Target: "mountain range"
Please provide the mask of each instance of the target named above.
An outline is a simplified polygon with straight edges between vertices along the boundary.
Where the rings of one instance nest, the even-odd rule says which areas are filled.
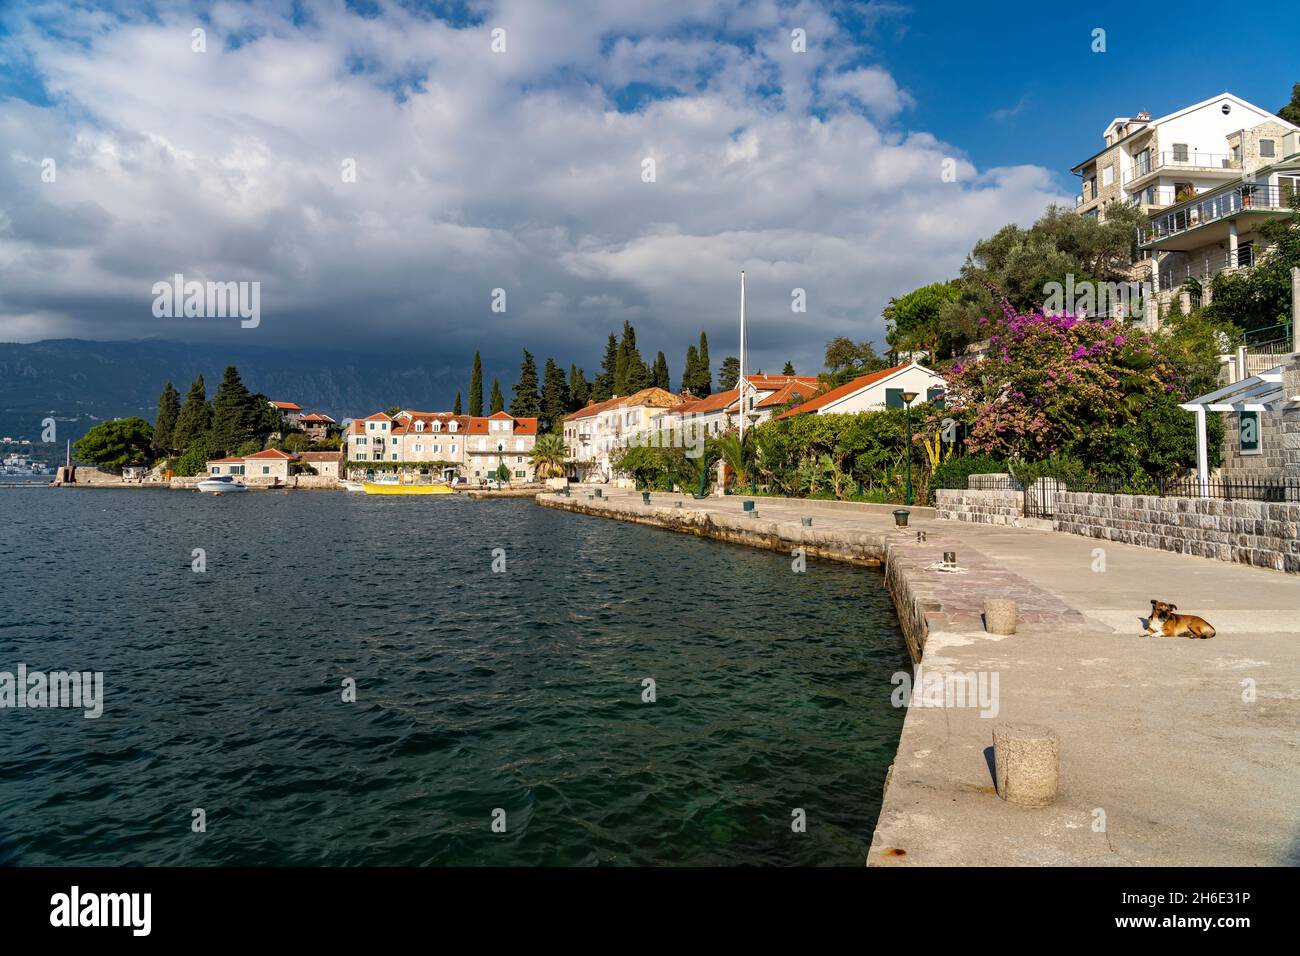
[[[247,388],[273,400],[297,402],[306,411],[322,412],[336,418],[363,416],[393,405],[431,410],[450,409],[456,390],[466,390],[468,363],[424,365],[417,356],[368,355],[315,350],[289,350],[182,343],[156,340],[101,342],[72,339],[54,339],[31,343],[0,343],[0,436],[39,440],[44,418],[55,418],[58,444],[81,437],[96,421],[136,415],[152,422],[164,383],[170,380],[183,397],[192,380],[201,372],[211,398],[227,365],[236,365]]]

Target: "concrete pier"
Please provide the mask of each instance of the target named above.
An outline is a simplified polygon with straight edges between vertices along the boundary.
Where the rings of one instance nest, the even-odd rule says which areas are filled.
[[[869,865],[1300,865],[1300,632],[1300,581],[1294,575],[1048,531],[937,520],[929,509],[913,508],[907,529],[895,528],[892,507],[757,497],[755,518],[743,513],[741,496],[703,499],[656,493],[647,508],[638,494],[609,491],[597,500],[575,487],[571,497],[539,494],[537,504],[789,553],[804,546],[806,555],[882,567],[915,665],[964,689],[955,706],[912,696],[868,859]],[[1033,809],[1008,803],[996,795],[992,735],[994,722],[1047,725],[1060,734],[1059,792],[1052,805]],[[1205,617],[1218,629],[1218,637],[1204,641],[1139,636],[1152,597]],[[992,597],[1016,601],[1017,635],[990,635],[983,626],[984,601]],[[939,571],[944,551],[956,551],[957,571]]]

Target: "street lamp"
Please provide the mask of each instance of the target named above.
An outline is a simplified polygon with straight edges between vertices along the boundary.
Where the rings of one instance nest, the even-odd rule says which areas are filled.
[[[915,391],[903,391],[902,396],[905,403],[906,416],[906,485],[905,504],[910,507],[912,503],[911,457],[910,406],[920,394]]]

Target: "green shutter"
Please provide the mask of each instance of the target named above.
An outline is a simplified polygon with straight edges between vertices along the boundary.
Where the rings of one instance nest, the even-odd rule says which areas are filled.
[[[903,400],[903,389],[886,388],[886,408],[904,408],[905,404]]]

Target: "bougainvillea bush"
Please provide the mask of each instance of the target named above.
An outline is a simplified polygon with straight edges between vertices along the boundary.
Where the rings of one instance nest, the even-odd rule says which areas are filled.
[[[1177,407],[1204,387],[1214,356],[1192,355],[1175,333],[1145,333],[1119,322],[1040,313],[1020,314],[1004,302],[1001,316],[981,320],[989,334],[989,350],[985,360],[956,365],[948,374],[949,415],[967,426],[967,451],[1019,462],[1037,462],[1052,458],[1078,459],[1094,477],[1141,488],[1195,465],[1195,416]],[[1211,436],[1212,457],[1217,456],[1218,442]]]

